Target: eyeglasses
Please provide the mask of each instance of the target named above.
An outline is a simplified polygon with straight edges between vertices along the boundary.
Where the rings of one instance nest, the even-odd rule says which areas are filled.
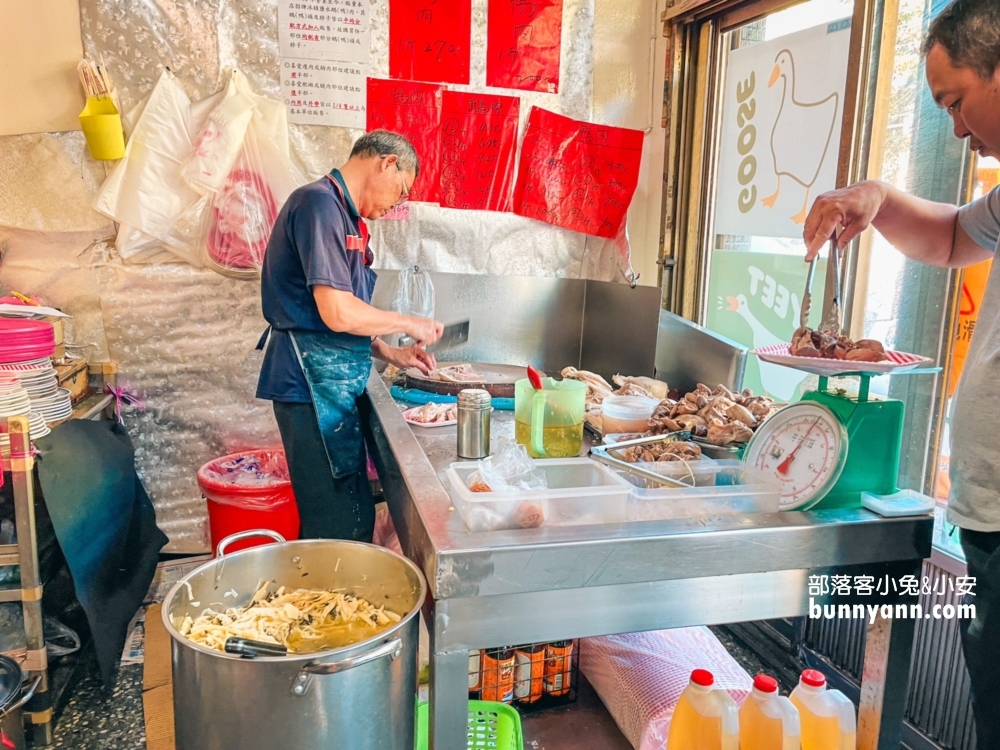
[[[398,162],[395,163],[399,174],[401,182],[401,195],[397,202],[394,205],[394,207],[401,205],[408,200],[410,191],[406,186],[405,179]]]

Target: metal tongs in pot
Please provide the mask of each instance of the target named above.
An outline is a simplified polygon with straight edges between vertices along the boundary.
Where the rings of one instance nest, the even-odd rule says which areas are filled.
[[[664,486],[689,489],[694,486],[678,479],[671,478],[637,466],[625,460],[618,455],[623,449],[638,445],[645,445],[663,442],[674,442],[691,440],[690,432],[685,431],[645,437],[593,447],[590,455],[597,461],[611,467],[630,474],[659,484]]]
[[[224,647],[226,653],[240,656],[249,659],[261,657],[283,657],[288,655],[288,649],[282,645],[236,637],[231,637],[226,640]]]

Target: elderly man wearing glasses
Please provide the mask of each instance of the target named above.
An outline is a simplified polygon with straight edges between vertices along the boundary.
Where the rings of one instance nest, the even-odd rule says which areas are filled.
[[[378,310],[370,305],[376,279],[367,226],[362,219],[375,220],[406,200],[420,170],[413,144],[399,134],[381,130],[365,134],[354,146],[347,163],[320,179],[293,192],[277,217],[265,255],[261,283],[263,314],[269,325],[257,348],[266,347],[256,397],[272,401],[301,518],[303,538],[332,538],[371,541],[374,527],[374,506],[366,470],[364,392],[373,356],[400,367],[416,367],[426,372],[437,365],[425,348],[440,338],[443,328],[440,322]],[[418,342],[407,348],[391,347],[378,336],[403,333]]]

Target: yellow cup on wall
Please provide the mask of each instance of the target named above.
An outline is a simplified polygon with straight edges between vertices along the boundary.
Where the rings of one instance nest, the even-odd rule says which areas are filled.
[[[88,97],[86,106],[79,116],[79,120],[92,157],[96,160],[118,160],[125,156],[125,144],[124,133],[120,114],[111,97]]]

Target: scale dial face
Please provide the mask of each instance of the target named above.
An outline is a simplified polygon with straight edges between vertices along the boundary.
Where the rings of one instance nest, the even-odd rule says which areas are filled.
[[[744,458],[745,463],[777,480],[781,487],[780,507],[782,511],[807,509],[821,500],[832,488],[840,476],[846,462],[848,442],[846,430],[836,415],[828,408],[818,403],[805,401],[791,404],[777,412],[760,427],[749,442]]]

